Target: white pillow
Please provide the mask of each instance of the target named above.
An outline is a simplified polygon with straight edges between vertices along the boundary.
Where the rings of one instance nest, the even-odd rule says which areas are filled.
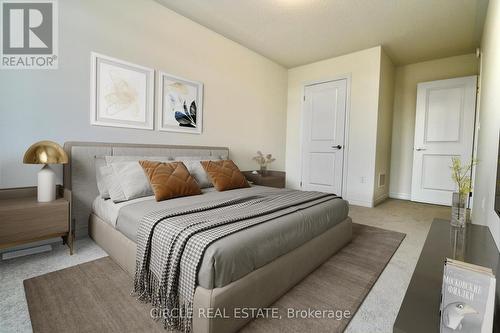
[[[116,179],[115,175],[114,175],[112,167],[106,165],[99,168],[100,172],[100,176],[103,184],[106,189],[108,198],[115,202],[125,201],[125,197],[121,189],[121,185]],[[113,193],[113,196],[110,194]]]
[[[96,157],[95,160],[96,176],[96,180],[99,193],[101,198],[105,199],[109,199],[110,197],[108,188],[106,183],[104,180],[104,176],[102,173],[101,168],[106,165],[104,157]]]
[[[209,155],[205,160],[201,157],[196,157],[199,159],[189,159],[189,157],[176,157],[175,161],[182,161],[188,170],[190,174],[194,177],[198,184],[200,188],[204,188],[213,187],[213,185],[208,175],[205,170],[201,164],[201,161],[210,160]]]
[[[116,162],[101,168],[101,172],[104,176],[105,182],[109,190],[109,194],[112,201],[116,203],[153,195],[153,191],[141,165],[136,161],[129,161],[125,162]]]
[[[141,197],[153,195],[153,192],[149,182],[141,166],[138,162],[120,162],[111,164],[112,169],[115,176],[120,185],[122,191],[126,201]],[[113,194],[110,188],[110,195],[113,199]]]
[[[130,186],[136,186],[135,190],[127,186],[123,186],[119,178],[114,172],[110,164],[125,162],[137,162],[141,160],[164,161],[170,160],[169,158],[164,156],[128,156],[124,155],[122,156],[110,156],[96,157],[96,177],[98,190],[102,198],[107,199],[111,198],[115,202],[120,202],[130,200],[141,196],[136,195],[141,195],[143,188],[137,191],[137,183]],[[129,193],[125,193],[123,189],[125,187]],[[109,193],[113,191],[113,196]],[[135,174],[135,175],[137,179],[137,174]],[[137,163],[139,167],[141,166]]]

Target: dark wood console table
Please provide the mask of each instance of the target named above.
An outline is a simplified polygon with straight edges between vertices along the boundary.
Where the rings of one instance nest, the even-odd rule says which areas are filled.
[[[256,185],[266,186],[280,188],[285,188],[286,182],[286,176],[285,172],[268,170],[266,176],[262,176],[260,173],[255,174],[251,171],[242,171],[247,180],[251,182]]]
[[[492,268],[497,278],[495,307],[494,332],[500,332],[500,314],[499,310],[500,280],[500,260],[498,251],[488,228],[483,226],[468,224],[465,229],[452,228],[448,220],[435,219],[432,224],[411,280],[396,320],[393,333],[428,333],[439,332],[440,315],[439,310],[445,257],[463,261],[474,264]]]

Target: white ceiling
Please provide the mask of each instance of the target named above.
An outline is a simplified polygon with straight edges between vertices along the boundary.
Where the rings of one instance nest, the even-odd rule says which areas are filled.
[[[489,0],[156,0],[167,7],[190,19],[271,59],[286,67],[292,67],[360,50],[382,44],[388,54],[396,64],[406,64],[426,60],[472,52],[479,44],[487,6]]]

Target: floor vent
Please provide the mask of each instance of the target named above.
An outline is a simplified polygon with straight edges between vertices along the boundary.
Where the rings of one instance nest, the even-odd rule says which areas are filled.
[[[4,260],[12,259],[24,256],[40,253],[47,252],[52,250],[52,246],[50,245],[42,245],[44,246],[40,246],[29,248],[7,252],[1,254],[1,259]]]

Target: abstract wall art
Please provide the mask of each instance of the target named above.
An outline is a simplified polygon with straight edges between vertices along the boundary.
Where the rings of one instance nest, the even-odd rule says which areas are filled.
[[[154,70],[146,67],[141,66],[117,59],[92,52],[91,57],[91,125],[132,128],[153,130],[154,126]]]
[[[157,128],[161,131],[168,131],[200,134],[202,131],[203,89],[202,83],[181,78],[162,72],[158,72],[158,89],[157,93],[158,97],[158,114],[157,118],[158,122]]]

